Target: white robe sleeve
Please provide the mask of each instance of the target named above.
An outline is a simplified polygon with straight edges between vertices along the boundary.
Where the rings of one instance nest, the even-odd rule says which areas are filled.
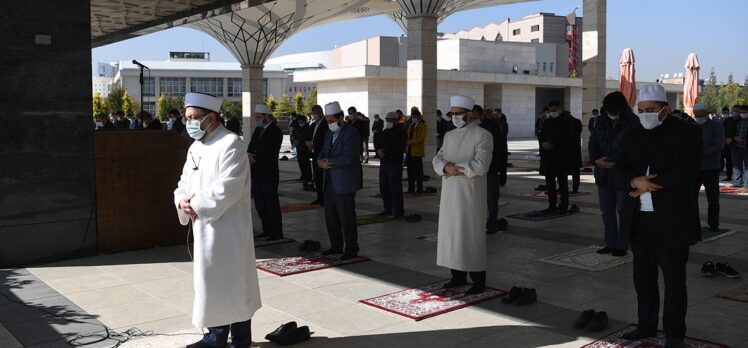
[[[180,201],[185,198],[189,195],[188,189],[189,183],[189,176],[191,169],[188,165],[188,160],[186,159],[181,176],[176,189],[174,192],[174,200],[178,215],[179,220],[181,225],[186,225],[190,222],[190,218],[180,207]]]
[[[224,212],[244,195],[249,193],[244,191],[244,187],[250,174],[250,166],[246,151],[242,151],[237,144],[242,143],[238,141],[230,146],[219,160],[219,169],[216,177],[211,179],[204,189],[194,192],[195,196],[191,199],[191,206],[195,211],[199,219],[203,219],[203,222],[209,223],[221,217]]]
[[[447,164],[448,163],[444,160],[444,156],[443,152],[447,144],[446,143],[446,138],[445,141],[440,149],[434,157],[432,161],[433,168],[436,174],[440,176],[444,176],[444,168]]]
[[[491,134],[486,131],[475,134],[480,137],[475,146],[475,154],[472,160],[468,162],[458,163],[454,165],[464,168],[463,172],[467,178],[472,178],[476,176],[481,176],[487,173],[492,158],[493,146],[493,140]]]

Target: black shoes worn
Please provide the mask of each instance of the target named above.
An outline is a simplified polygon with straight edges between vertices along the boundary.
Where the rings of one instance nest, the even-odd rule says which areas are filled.
[[[275,330],[264,337],[269,341],[281,345],[291,345],[311,339],[311,334],[308,326],[297,327],[297,323],[293,321],[288,323],[283,324]]]
[[[332,248],[321,253],[322,256],[327,256],[343,254],[343,252],[334,250]]]
[[[354,259],[358,257],[356,254],[350,253],[344,253],[340,258],[340,260],[349,260]]]
[[[619,249],[611,248],[606,246],[606,247],[600,249],[596,251],[596,253],[601,254],[610,254],[617,257],[622,257],[627,255],[627,250],[625,249]]]
[[[655,332],[647,332],[637,329],[634,330],[626,333],[622,335],[622,339],[629,341],[636,341],[648,338],[655,337],[657,333]]]
[[[501,300],[502,303],[515,303],[518,305],[527,305],[533,303],[537,301],[537,293],[534,288],[512,287],[508,293]]]
[[[716,263],[716,266],[713,262],[709,261],[704,263],[701,271],[702,275],[710,277],[721,275],[726,277],[736,279],[741,277],[741,273],[733,268],[727,263]]]
[[[309,240],[305,240],[301,246],[299,248],[300,251],[308,251],[312,252],[316,251],[321,250],[321,243],[318,241]]]
[[[577,329],[585,329],[591,332],[598,332],[604,330],[608,325],[609,320],[606,312],[597,312],[591,309],[581,312],[580,316],[573,322],[573,327]]]

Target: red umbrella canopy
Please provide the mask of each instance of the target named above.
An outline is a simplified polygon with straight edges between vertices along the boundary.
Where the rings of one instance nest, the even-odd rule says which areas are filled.
[[[684,96],[684,106],[686,114],[692,115],[693,106],[699,101],[698,89],[699,73],[700,67],[697,55],[695,53],[691,53],[688,57],[685,66]]]
[[[633,109],[637,101],[637,92],[635,80],[635,69],[634,65],[635,61],[633,50],[630,48],[625,48],[619,61],[620,69],[620,73],[619,90],[623,93],[627,100],[630,107]]]

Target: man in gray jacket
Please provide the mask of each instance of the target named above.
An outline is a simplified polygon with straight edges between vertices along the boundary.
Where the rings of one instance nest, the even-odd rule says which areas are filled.
[[[695,191],[697,198],[702,184],[704,186],[708,203],[708,223],[711,231],[718,231],[719,227],[719,194],[720,156],[725,143],[724,129],[720,123],[707,117],[707,113],[706,106],[701,103],[694,105],[693,112],[695,117],[695,121],[700,125],[703,137],[703,159],[701,167],[701,171],[695,183]]]

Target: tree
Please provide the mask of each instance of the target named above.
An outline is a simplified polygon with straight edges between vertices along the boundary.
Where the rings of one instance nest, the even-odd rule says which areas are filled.
[[[702,103],[703,103],[707,106],[708,112],[712,112],[719,113],[722,107],[717,86],[716,85],[716,76],[713,67],[702,91],[700,98]]]
[[[271,113],[273,113],[277,106],[277,102],[274,96],[271,94],[266,98],[265,103]]]
[[[93,114],[94,116],[100,113],[108,113],[109,111],[109,107],[106,99],[102,97],[100,93],[99,92],[95,92],[93,96]]]
[[[126,92],[126,90],[118,86],[114,86],[110,91],[107,97],[109,109],[110,112],[115,113],[119,111],[123,111],[122,104],[123,96]]]
[[[221,110],[220,110],[222,113],[229,112],[234,116],[236,117],[240,117],[241,118],[243,114],[242,109],[242,105],[241,101],[236,102],[224,99],[221,106]]]
[[[310,91],[308,100],[307,101],[304,106],[304,109],[302,114],[307,115],[311,114],[311,110],[313,106],[317,104],[317,90],[318,89],[314,88]]]
[[[294,100],[294,110],[297,114],[302,115],[304,115],[305,105],[305,98],[302,93],[297,91],[293,98]]]
[[[745,103],[745,99],[741,92],[741,88],[738,84],[733,82],[722,85],[719,90],[719,98],[721,105],[732,107],[733,105]]]
[[[291,103],[291,101],[288,95],[284,93],[279,100],[277,105],[273,111],[274,117],[279,118],[285,118],[293,113],[293,109]]]
[[[127,90],[124,90],[124,92],[121,98],[121,110],[126,114],[131,114],[129,113],[135,114],[139,111],[139,107],[137,103],[134,98],[130,96]]]
[[[157,116],[159,120],[164,121],[168,120],[168,114],[171,109],[184,110],[185,107],[184,100],[182,97],[162,95],[157,100]]]

